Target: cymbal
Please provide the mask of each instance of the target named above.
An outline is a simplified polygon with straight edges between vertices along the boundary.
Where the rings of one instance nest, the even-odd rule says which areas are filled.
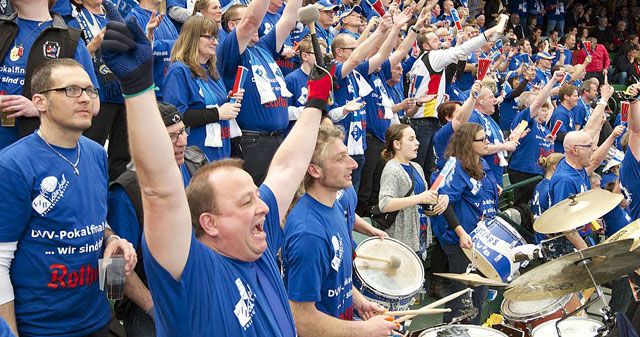
[[[451,273],[434,273],[434,275],[458,281],[463,283],[472,287],[483,286],[483,285],[499,287],[505,287],[509,284],[498,281],[486,278],[478,274],[472,273],[459,274]]]
[[[576,195],[566,199],[555,205],[543,213],[534,223],[534,228],[537,232],[545,234],[558,233],[569,231],[580,227],[606,214],[620,203],[624,197],[620,194],[612,193],[603,189],[594,189]]]
[[[631,272],[640,266],[640,250],[629,251],[634,241],[631,239],[624,239],[616,242],[605,243],[565,255],[537,267],[522,275],[510,283],[504,295],[507,299],[518,301],[530,301],[551,298],[555,298],[584,289],[593,287],[593,283],[583,263],[587,263],[595,281],[599,285],[616,279]]]
[[[630,249],[630,250],[634,250],[640,246],[640,219],[637,219],[626,226],[617,231],[616,233],[605,240],[604,243],[607,243],[617,241],[624,239],[634,239],[634,242]]]

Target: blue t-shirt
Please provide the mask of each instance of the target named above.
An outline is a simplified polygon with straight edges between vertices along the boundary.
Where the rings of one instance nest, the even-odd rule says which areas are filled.
[[[73,168],[48,146],[36,132],[0,151],[0,171],[6,179],[0,180],[0,193],[4,196],[0,208],[3,220],[0,226],[0,242],[18,242],[10,273],[15,296],[15,312],[20,336],[83,336],[95,332],[109,322],[111,315],[105,294],[99,289],[98,274],[98,259],[102,256],[103,236],[106,225],[107,203],[107,160],[104,147],[82,136],[78,143],[81,157],[77,168],[80,174],[76,175]],[[78,148],[67,149],[51,146],[74,164],[78,155]]]
[[[130,242],[137,251],[141,238],[141,225],[138,221],[137,214],[133,204],[126,191],[121,184],[114,184],[110,186],[108,193],[108,206],[107,221],[112,229],[116,234]],[[185,188],[188,184],[191,177],[185,165],[183,164],[179,167],[182,175]]]
[[[391,68],[388,60],[382,63],[380,71],[375,71],[368,75],[366,72],[369,69],[357,69],[361,73],[368,83],[374,90],[364,98],[366,114],[366,124],[367,132],[371,133],[383,143],[385,139],[385,134],[390,125],[391,119],[385,119],[385,107],[383,104],[383,95],[390,99],[389,95],[384,85],[384,77],[391,77]]]
[[[123,104],[124,100],[119,82],[115,76],[111,72],[105,64],[96,63],[97,67],[93,69],[99,72],[95,74],[100,82],[99,97],[101,103],[105,102],[110,103]],[[68,26],[82,30],[85,41],[89,41],[93,39],[97,33],[106,27],[108,20],[106,14],[92,14],[84,7],[78,16],[69,22]],[[105,12],[112,11],[118,13],[111,3],[108,3]],[[82,19],[82,24],[78,23],[80,18],[85,18],[86,20]],[[104,73],[105,77],[100,77],[100,72]]]
[[[419,241],[420,247],[418,252],[417,252],[419,256],[427,256],[426,255],[427,241],[428,221],[422,205],[418,203],[417,207],[420,227],[419,228],[419,235],[420,239]],[[427,188],[426,182],[424,181],[419,173],[412,164],[400,164],[408,175],[413,178],[413,186],[414,194],[417,195],[424,192]]]
[[[474,109],[469,119],[469,122],[478,124],[482,126],[490,144],[500,144],[504,143],[504,138],[500,128],[494,119],[490,116],[485,115]],[[504,170],[500,162],[500,157],[498,153],[482,156],[487,162],[490,169],[490,173],[494,175],[496,181],[501,185],[502,185]]]
[[[542,175],[544,172],[543,168],[538,164],[539,157],[546,157],[553,152],[553,144],[546,138],[550,133],[545,124],[536,122],[535,118],[531,118],[530,109],[527,107],[515,117],[512,124],[513,129],[523,120],[528,122],[529,131],[527,135],[519,140],[519,145],[511,155],[509,162],[509,167],[514,170],[530,174],[537,174]]]
[[[37,37],[47,28],[51,27],[53,21],[40,22],[17,18],[18,32],[14,42],[15,46],[23,46],[23,55],[15,61],[11,61],[11,51],[7,51],[0,67],[0,95],[20,95],[23,91],[27,62],[32,46]],[[89,53],[84,42],[81,38],[77,44],[74,54],[74,59],[79,62],[88,74],[95,88],[99,88],[99,84],[95,74],[93,64]],[[18,140],[18,132],[16,127],[0,127],[0,149],[4,148]]]
[[[330,316],[345,320],[353,320],[352,291],[352,258],[351,235],[346,224],[342,207],[337,200],[331,208],[322,204],[306,193],[301,197],[288,216],[285,228],[285,243],[282,251],[284,271],[284,280],[290,300],[300,302],[314,302],[318,310]]]
[[[270,209],[264,224],[268,247],[260,258],[254,262],[244,262],[221,255],[192,236],[189,254],[186,264],[179,280],[175,280],[153,257],[143,237],[142,244],[145,270],[154,304],[156,331],[158,337],[180,336],[249,336],[253,337],[264,336],[291,337],[295,336],[295,326],[277,264],[275,256],[283,235],[279,222],[278,206],[275,196],[265,184],[259,187],[260,197]]]
[[[153,70],[154,80],[156,87],[156,97],[159,101],[163,100],[163,93],[164,77],[171,63],[170,57],[171,51],[175,42],[178,37],[178,32],[175,25],[165,18],[160,23],[154,31],[153,50]],[[140,27],[145,27],[150,19],[152,12],[141,7],[137,7],[131,11],[127,18],[134,17]]]
[[[270,64],[279,70],[274,60],[279,56],[280,50],[276,50],[276,28],[267,34],[253,47],[248,47],[241,55],[235,30],[231,31],[220,44],[217,66],[227,90],[232,90],[238,66],[242,65],[249,70],[244,86],[245,91],[240,112],[236,119],[241,129],[246,130],[269,132],[285,130],[288,124],[288,99],[281,95],[281,89],[277,82],[271,76],[273,72]],[[252,69],[252,63],[256,69],[256,73],[264,74],[265,80],[269,81],[277,99],[262,105]]]
[[[546,211],[550,208],[551,202],[549,194],[549,187],[550,179],[545,178],[536,185],[536,187],[534,191],[534,195],[530,203],[530,208],[535,220]],[[534,236],[534,243],[539,244],[542,240],[547,239],[547,235],[536,232]]]
[[[630,147],[628,147],[620,169],[620,181],[623,193],[625,197],[629,202],[629,214],[632,220],[640,219],[640,163],[631,150]]]
[[[536,72],[535,77],[530,83],[532,85],[538,85],[542,87],[548,83],[551,77],[551,73],[550,70],[543,70],[540,68],[536,68]]]
[[[460,91],[464,91],[469,90],[472,86],[476,79],[476,77],[470,72],[463,72],[459,75],[457,79],[456,84]],[[478,58],[475,53],[470,53],[467,58],[467,64],[472,65],[478,65]]]
[[[553,128],[557,120],[561,120],[563,123],[558,132],[558,133],[567,133],[575,130],[575,126],[573,116],[573,112],[564,107],[562,104],[558,104],[551,117],[548,124],[550,128]],[[559,153],[564,153],[564,148],[562,142],[556,139],[554,142],[554,152]]]
[[[328,53],[330,51],[330,47],[335,35],[331,30],[331,26],[327,29],[325,29],[318,24],[316,24],[316,34],[318,38],[319,39],[323,39],[326,43],[327,47],[324,51]]]
[[[335,76],[336,89],[333,90],[334,102],[330,109],[343,106],[349,101],[359,97],[365,98],[360,95],[360,87],[356,78],[357,75],[361,82],[365,81],[364,76],[359,70],[368,71],[369,67],[369,62],[365,61],[345,77],[341,78],[343,64],[337,62]],[[360,109],[349,113],[341,120],[337,123],[343,127],[345,131],[345,144],[348,144],[349,139],[359,142],[362,138],[362,155],[366,147],[366,137],[364,137],[366,128],[366,111],[364,107]],[[354,125],[352,128],[352,122]]]
[[[15,336],[8,325],[4,319],[0,317],[0,337],[15,337]]]
[[[561,65],[571,65],[572,63],[572,54],[573,54],[571,50],[567,48],[566,47],[562,53],[564,53],[565,57],[564,63]],[[556,52],[556,56],[554,60],[553,59],[553,64],[557,64],[560,58],[561,54],[560,52]]]
[[[605,227],[605,234],[607,238],[611,236],[624,227],[631,223],[631,218],[624,208],[617,206],[615,208],[603,216]]]
[[[445,181],[440,190],[440,194],[448,195],[450,204],[452,205],[460,223],[469,235],[475,228],[478,222],[482,218],[492,218],[497,215],[498,199],[497,183],[494,177],[490,174],[488,165],[484,159],[481,159],[482,165],[485,175],[482,180],[477,180],[469,176],[462,166],[460,162],[456,161],[454,170]],[[459,245],[459,239],[454,230],[450,228],[443,215],[440,215],[434,218],[434,232],[440,242],[452,245]]]
[[[282,15],[278,12],[274,13],[267,12],[264,17],[258,31],[259,36],[262,37],[266,35],[275,29],[277,23],[280,19]],[[280,56],[276,58],[276,63],[280,68],[282,72],[285,76],[291,72],[296,68],[296,63],[294,62],[294,58],[284,59],[286,58]],[[291,48],[293,46],[293,42],[290,35],[286,37],[284,42],[283,47],[287,47]]]
[[[434,143],[434,149],[436,157],[436,167],[439,171],[446,164],[445,152],[450,140],[454,133],[454,130],[451,122],[449,122],[435,132],[433,141]]]
[[[566,16],[565,5],[563,0],[550,0],[547,4],[548,6],[556,4],[557,6],[556,8],[549,11],[547,11],[548,20],[560,21],[564,21]]]
[[[518,112],[517,106],[518,106],[516,99],[513,95],[513,89],[509,82],[505,80],[503,87],[504,93],[505,95],[504,100],[499,106],[499,124],[501,131],[510,130],[512,122],[515,116]]]
[[[575,124],[581,125],[581,129],[585,129],[584,128],[591,114],[591,107],[585,103],[581,96],[579,97],[577,105],[572,109],[574,121]],[[619,116],[620,114],[616,115]]]
[[[195,77],[188,66],[180,61],[172,63],[165,77],[163,98],[165,102],[174,105],[181,114],[190,109],[204,109],[205,107],[214,105],[221,106],[227,102],[227,95],[221,80],[213,80],[208,74],[206,79]],[[209,146],[205,145],[205,140],[207,136],[207,126],[191,127],[188,139],[188,145],[196,145],[202,150],[210,161],[213,161],[230,157],[230,128],[228,120],[222,120],[211,124],[217,125],[220,131],[218,135],[210,130],[210,137],[214,138],[218,136],[221,146]]]
[[[56,0],[55,3],[51,9],[51,11],[59,14],[60,15],[67,21],[71,20],[73,11],[71,4],[69,0]]]
[[[307,101],[308,95],[307,83],[308,79],[308,74],[304,73],[301,67],[288,74],[285,78],[285,82],[288,89],[292,94],[292,96],[288,98],[289,109],[294,108],[303,108]],[[289,116],[289,124],[287,128],[287,132],[291,130],[297,119],[290,113]]]
[[[574,193],[576,195],[589,190],[591,186],[588,175],[585,169],[578,170],[569,165],[564,157],[558,164],[555,172],[550,180],[549,187],[549,194],[552,205],[556,204],[567,198]]]
[[[337,192],[336,200],[340,203],[342,208],[344,211],[344,215],[348,230],[351,235],[352,247],[355,251],[356,245],[353,235],[356,214],[355,209],[357,205],[357,193],[352,185],[348,188],[344,189]]]

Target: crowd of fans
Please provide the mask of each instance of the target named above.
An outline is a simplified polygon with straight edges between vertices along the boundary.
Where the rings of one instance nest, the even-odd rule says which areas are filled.
[[[436,297],[463,289],[463,284],[430,277],[433,272],[464,273],[469,262],[462,249],[473,246],[472,234],[480,220],[490,221],[502,211],[536,243],[548,237],[534,232],[532,224],[546,210],[572,195],[600,187],[625,196],[621,204],[599,220],[602,228],[583,228],[553,242],[557,255],[594,245],[640,217],[640,127],[639,8],[632,1],[456,0],[339,0],[167,0],[165,11],[160,0],[121,1],[101,0],[16,0],[0,3],[0,107],[2,114],[0,136],[0,188],[0,336],[109,336],[123,327],[128,336],[387,336],[400,328],[383,314],[386,309],[366,298],[353,284],[353,230],[369,236],[397,238],[422,259],[426,273],[424,289]],[[111,306],[98,286],[98,259],[121,253],[126,262],[125,298]],[[640,318],[629,284],[625,278],[612,283],[613,311],[626,313],[638,329]],[[319,10],[316,28],[320,50],[315,52],[309,27],[298,21],[297,11],[308,4]],[[508,209],[498,209],[503,189],[520,182]],[[444,318],[448,322],[461,313],[462,300],[454,300]],[[477,287],[472,304],[480,309],[486,298],[486,287]],[[432,187],[442,173],[440,190]],[[480,313],[471,322],[480,324]]]

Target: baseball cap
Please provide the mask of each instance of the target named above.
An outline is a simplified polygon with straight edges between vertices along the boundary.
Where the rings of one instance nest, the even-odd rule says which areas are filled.
[[[334,11],[338,9],[340,7],[337,5],[333,4],[328,0],[318,0],[320,1],[316,1],[315,6],[320,10],[327,11],[334,10]]]
[[[182,121],[182,117],[175,106],[167,103],[161,102],[157,102],[158,106],[162,119],[164,123],[167,127],[178,123]]]
[[[537,53],[536,56],[537,60],[542,59],[552,60],[555,58],[547,52],[542,51],[542,52]]]

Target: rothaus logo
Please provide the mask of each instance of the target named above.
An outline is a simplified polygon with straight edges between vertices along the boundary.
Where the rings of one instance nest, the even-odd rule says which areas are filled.
[[[63,196],[70,182],[65,177],[63,173],[60,180],[54,176],[45,177],[40,184],[40,194],[32,200],[32,208],[41,215],[45,215],[50,212],[53,208]]]
[[[248,285],[246,285],[242,282],[240,278],[236,278],[235,283],[239,293],[240,299],[235,306],[234,312],[240,324],[245,332],[252,324],[252,318],[255,314],[255,298],[256,296]]]

